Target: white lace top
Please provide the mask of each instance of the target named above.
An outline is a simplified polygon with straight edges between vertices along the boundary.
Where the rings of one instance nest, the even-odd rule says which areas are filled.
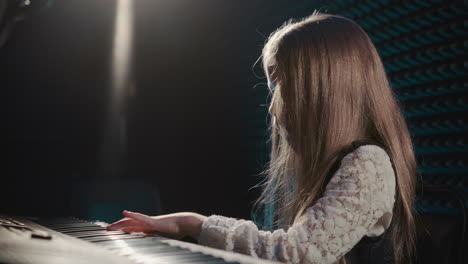
[[[279,229],[272,232],[259,230],[252,221],[242,220],[215,215],[208,217],[203,223],[199,239],[199,243],[203,245],[246,254],[261,258],[292,263],[334,263],[349,251],[365,236],[380,236],[391,222],[395,191],[395,175],[388,155],[383,149],[375,145],[365,145],[359,147],[342,159],[341,164],[326,187],[324,196],[311,206],[299,220],[286,230]]]

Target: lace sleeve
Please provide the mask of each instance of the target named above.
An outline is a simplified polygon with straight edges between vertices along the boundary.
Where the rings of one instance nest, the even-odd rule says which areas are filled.
[[[293,263],[334,263],[356,245],[363,236],[376,236],[382,234],[389,225],[392,217],[395,191],[395,176],[388,154],[381,148],[374,145],[366,145],[358,148],[343,158],[340,167],[335,173],[326,187],[324,196],[308,209],[303,216],[286,231],[281,229],[272,232],[259,230],[252,221],[242,220],[215,215],[210,216],[204,221],[199,239],[200,244],[268,259]]]

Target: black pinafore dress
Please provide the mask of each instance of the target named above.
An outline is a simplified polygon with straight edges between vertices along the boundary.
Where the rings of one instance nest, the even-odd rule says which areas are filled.
[[[393,256],[393,245],[391,235],[393,227],[393,218],[390,225],[384,233],[376,237],[371,237],[365,236],[344,256],[348,264],[390,264],[394,263]],[[366,140],[359,141],[354,141],[351,146],[344,150],[339,156],[333,167],[332,167],[328,176],[331,176],[339,169],[342,158],[361,146],[366,145],[376,145],[382,148],[386,151],[390,158],[394,172],[396,173],[396,171],[392,158],[386,147],[376,141]]]

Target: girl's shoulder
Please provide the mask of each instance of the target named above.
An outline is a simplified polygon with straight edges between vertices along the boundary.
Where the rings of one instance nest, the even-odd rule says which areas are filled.
[[[389,150],[382,144],[378,142],[370,140],[360,140],[353,142],[339,154],[333,165],[330,170],[329,175],[330,177],[335,174],[335,173],[343,163],[345,163],[349,160],[353,159],[358,158],[363,162],[371,160],[376,161],[379,163],[384,163],[389,162],[394,172],[396,172]]]
[[[347,148],[340,154],[340,158],[337,160],[340,160],[347,155],[354,152],[358,150],[361,152],[382,152],[382,149],[390,158],[390,154],[389,151],[386,146],[376,141],[370,140],[360,140],[356,141],[353,141],[348,148]]]

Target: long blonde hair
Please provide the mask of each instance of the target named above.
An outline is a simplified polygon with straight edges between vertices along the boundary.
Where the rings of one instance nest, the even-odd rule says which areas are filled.
[[[385,146],[394,163],[397,177],[393,220],[394,227],[392,232],[395,262],[399,263],[409,260],[414,250],[414,235],[415,231],[413,207],[416,179],[416,162],[410,135],[376,49],[363,29],[352,20],[339,16],[315,12],[311,15],[298,21],[289,20],[269,36],[262,53],[262,62],[264,70],[268,77],[275,85],[270,107],[272,117],[271,130],[271,159],[265,172],[266,180],[263,186],[263,192],[256,205],[271,202],[274,196],[276,206],[275,217],[277,222],[289,226],[323,195],[325,187],[329,180],[328,172],[336,160],[339,153],[356,140],[373,140]]]

